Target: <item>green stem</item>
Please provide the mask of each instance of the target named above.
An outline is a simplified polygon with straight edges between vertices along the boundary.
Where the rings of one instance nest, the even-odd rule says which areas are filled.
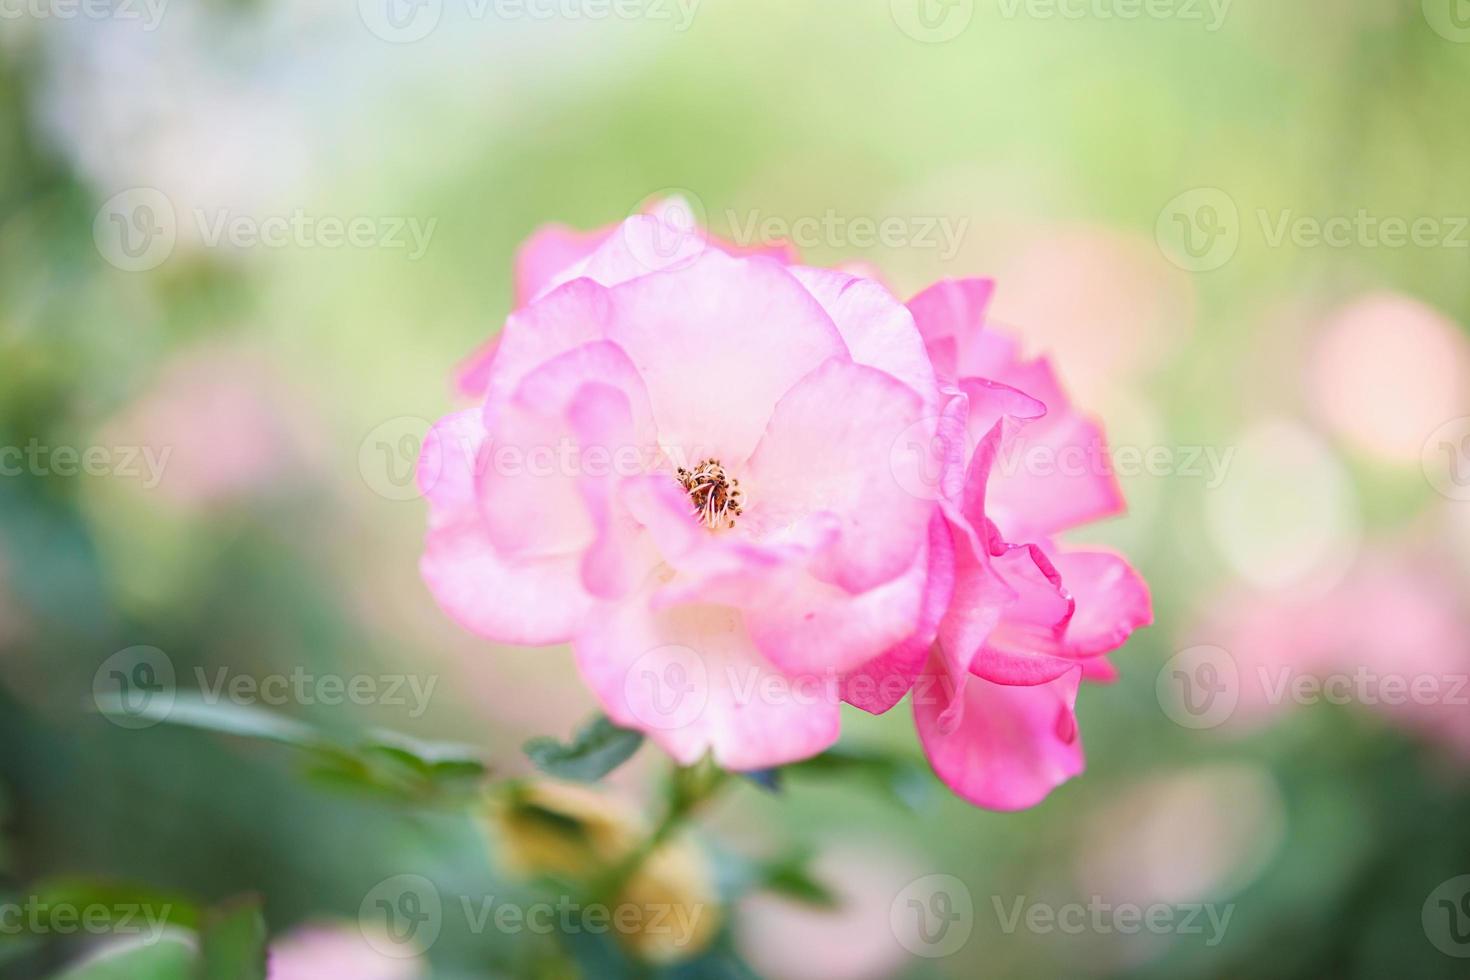
[[[727,780],[729,775],[707,758],[691,766],[676,766],[670,776],[667,793],[668,801],[662,816],[648,837],[637,847],[598,878],[592,890],[596,901],[610,906],[615,903],[619,895],[653,853],[677,831],[693,813],[714,796]]]

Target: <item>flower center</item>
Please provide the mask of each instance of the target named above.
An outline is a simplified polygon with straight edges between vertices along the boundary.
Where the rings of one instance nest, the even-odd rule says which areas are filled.
[[[739,481],[730,479],[721,464],[712,457],[701,462],[694,469],[677,468],[677,479],[688,494],[694,506],[693,515],[708,528],[713,529],[723,524],[733,529],[737,517],[741,515],[744,498],[743,493],[739,488]]]

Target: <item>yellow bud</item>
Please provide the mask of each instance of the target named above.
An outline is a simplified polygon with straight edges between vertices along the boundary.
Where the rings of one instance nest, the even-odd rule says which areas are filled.
[[[548,874],[582,880],[629,854],[640,839],[642,828],[636,812],[625,802],[579,784],[543,780],[520,785],[509,793],[492,798],[487,814],[487,824],[502,861],[508,871],[523,876]]]
[[[617,935],[627,949],[645,961],[666,964],[690,958],[707,948],[719,932],[722,916],[712,870],[704,853],[692,839],[676,837],[664,843],[650,854],[620,893],[613,911],[615,924],[622,907],[636,910],[639,916],[637,928],[618,930]]]
[[[625,801],[581,784],[538,779],[493,797],[486,812],[486,824],[505,869],[522,876],[551,875],[593,885],[634,857],[650,833],[637,811]],[[584,901],[606,903],[606,926],[631,953],[645,961],[664,964],[690,958],[705,950],[719,932],[722,916],[712,869],[705,855],[692,838],[676,834],[644,856],[613,897],[581,896]]]

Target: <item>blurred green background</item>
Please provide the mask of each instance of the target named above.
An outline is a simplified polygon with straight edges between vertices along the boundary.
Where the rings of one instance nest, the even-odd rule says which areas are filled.
[[[1310,663],[1316,671],[1411,670],[1451,689],[1470,669],[1470,235],[1469,10],[1463,0],[1151,0],[850,0],[569,3],[366,0],[83,6],[36,0],[5,6],[0,24],[0,447],[0,709],[4,890],[21,907],[56,881],[125,882],[206,903],[258,892],[273,937],[327,920],[353,925],[376,885],[398,874],[424,875],[445,899],[444,929],[423,958],[319,973],[353,978],[610,975],[633,969],[607,949],[466,924],[458,897],[520,894],[464,808],[373,798],[306,777],[292,748],[172,725],[126,728],[97,714],[93,699],[120,650],[157,647],[185,689],[221,676],[400,677],[400,693],[342,704],[292,697],[274,710],[350,740],[376,727],[472,746],[498,779],[527,775],[523,739],[566,734],[595,710],[563,650],[493,650],[440,615],[416,575],[425,512],[406,479],[426,422],[453,407],[452,368],[495,330],[512,304],[514,248],[542,222],[605,226],[659,193],[682,192],[726,238],[755,226],[810,234],[801,251],[812,264],[871,263],[903,298],[941,276],[995,275],[996,316],[1056,359],[1077,400],[1104,419],[1114,445],[1157,450],[1158,464],[1123,476],[1131,513],[1088,536],[1124,549],[1154,587],[1157,621],[1114,656],[1123,680],[1085,691],[1078,705],[1090,767],[1031,813],[992,815],[935,791],[912,810],[853,780],[793,780],[779,797],[739,784],[701,818],[703,836],[730,861],[807,851],[812,875],[844,899],[828,908],[769,893],[729,899],[719,956],[679,968],[688,976],[1464,976],[1469,942],[1470,806],[1470,708],[1447,693],[1422,710],[1383,711],[1357,696],[1196,725],[1169,700],[1170,658],[1200,643],[1223,648],[1238,665]],[[973,899],[969,939],[945,957],[912,956],[889,926],[891,905],[909,881],[952,873]],[[1020,904],[1230,909],[1227,928],[1128,928],[1106,914],[1079,929],[1006,927]],[[2,931],[0,974],[51,977],[106,937]],[[920,760],[906,707],[882,718],[848,717],[849,743]],[[623,795],[651,799],[665,762],[648,746],[611,780]],[[250,238],[273,219],[297,222],[281,241]],[[331,221],[363,231],[357,242],[332,244]],[[862,230],[890,218],[897,234],[885,244]]]

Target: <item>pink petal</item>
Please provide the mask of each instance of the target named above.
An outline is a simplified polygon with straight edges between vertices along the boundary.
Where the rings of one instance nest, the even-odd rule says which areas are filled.
[[[579,670],[615,723],[644,731],[682,764],[692,764],[709,751],[719,765],[732,770],[758,769],[792,762],[821,752],[836,741],[839,731],[839,705],[834,681],[785,675],[765,660],[747,635],[737,610],[716,606],[680,606],[654,612],[650,604],[653,582],[621,603],[606,605],[573,644]]]
[[[658,590],[662,602],[675,603],[703,600],[725,602],[727,594],[739,595],[755,589],[770,590],[770,579],[788,567],[804,567],[836,539],[837,522],[824,514],[807,521],[795,532],[764,542],[735,531],[712,533],[693,517],[688,496],[669,475],[657,474],[622,481],[619,498],[632,517],[647,530],[662,557],[680,576]]]
[[[686,268],[709,250],[736,257],[763,257],[785,265],[795,261],[795,251],[786,243],[744,247],[718,239],[699,226],[693,207],[679,198],[670,198],[652,203],[644,213],[631,216],[618,225],[600,232],[596,246],[578,260],[562,268],[548,285],[554,286],[578,277],[589,278],[605,286],[612,286],[653,273]]]
[[[997,434],[997,453],[1004,454],[1007,448],[1029,425],[1046,416],[1048,411],[1047,405],[1029,394],[1002,383],[980,378],[962,378],[956,386],[968,399],[969,411],[966,421],[968,435],[973,445],[978,445],[1000,425],[1003,430]]]
[[[882,286],[875,282],[836,271],[796,266],[789,270],[822,305],[836,326],[855,362],[880,369],[907,385],[923,398],[927,413],[933,414],[939,401],[934,370],[910,312]]]
[[[978,553],[989,553],[992,533],[986,509],[986,499],[992,474],[1006,447],[1013,444],[1022,427],[1045,414],[1045,406],[1021,392],[1002,384],[972,378],[962,380],[944,419],[946,438],[967,454],[968,466],[964,468],[951,458],[944,480],[942,504],[951,520],[971,541],[972,548]],[[963,432],[957,435],[947,417],[950,411],[964,412]]]
[[[1074,613],[1075,603],[1064,587],[1062,577],[1039,547],[1000,545],[993,549],[992,569],[1005,583],[1013,598],[1007,603],[1000,620],[987,638],[985,649],[971,665],[972,672],[991,681],[1006,684],[1033,684],[1053,680],[1075,666],[1059,656],[1062,651],[1062,637]]]
[[[947,668],[948,680],[957,689],[962,688],[968,674],[1001,684],[1034,685],[1055,680],[1075,667],[1075,662],[1063,655],[1061,637],[1073,613],[1073,603],[1053,565],[1038,547],[1006,545],[996,539],[985,551],[977,554],[969,537],[957,535],[955,600],[939,629],[941,663]]]
[[[1085,768],[1073,710],[1082,671],[1077,669],[1049,683],[1032,686],[1006,686],[972,677],[957,696],[961,701],[958,711],[945,712],[951,706],[944,695],[914,698],[916,724],[922,745],[937,775],[961,797],[986,809],[1012,811],[1037,805],[1056,787]],[[929,670],[943,671],[936,663]]]
[[[933,511],[933,503],[905,488],[916,484],[919,461],[910,455],[896,456],[891,448],[922,419],[922,403],[914,391],[881,371],[835,358],[800,381],[782,397],[741,481],[748,501],[743,522],[758,539],[776,535],[819,513],[836,518],[841,534],[816,570],[819,577],[854,592],[865,591],[909,569]]]
[[[581,241],[552,239],[556,248],[551,254],[557,259],[577,253],[569,263],[562,265],[543,281],[531,298],[537,298],[571,281],[584,278],[607,288],[658,271],[685,267],[699,257],[707,249],[707,237],[695,222],[691,210],[681,202],[666,202],[647,213],[631,215],[618,224],[590,233]],[[591,249],[581,247],[594,237]]]
[[[419,464],[419,481],[429,505],[429,531],[420,570],[429,589],[446,613],[466,628],[500,642],[535,645],[565,642],[575,634],[593,604],[581,586],[577,555],[560,555],[516,561],[505,560],[496,552],[482,520],[474,491],[475,469],[483,465],[485,433],[476,408],[442,418],[425,440]]]
[[[955,543],[944,518],[937,514],[931,519],[928,546],[924,556],[927,560],[927,580],[918,624],[914,632],[900,643],[842,677],[841,695],[844,701],[872,714],[882,714],[897,704],[909,690],[920,673],[938,634],[939,625],[948,610],[955,588]]]
[[[566,350],[525,375],[514,396],[489,418],[490,463],[479,475],[479,494],[488,532],[502,554],[522,556],[580,551],[592,542],[596,529],[583,500],[581,482],[586,475],[625,466],[641,472],[659,457],[648,399],[635,369],[625,353],[613,343],[601,341]],[[602,384],[623,393],[629,417],[627,428],[613,435],[616,445],[582,444],[577,438],[567,413],[581,388],[590,384]]]
[[[973,676],[998,684],[1018,686],[1028,686],[1050,682],[1077,668],[1078,661],[1036,652],[1024,652],[987,645],[980,650],[971,661],[970,669]]]
[[[686,496],[662,475],[626,481],[621,489],[629,513],[645,527],[665,560],[678,573],[654,593],[655,609],[692,604],[718,604],[742,610],[753,642],[772,663],[789,672],[823,677],[851,670],[911,636],[918,626],[929,579],[928,546],[916,552],[912,566],[902,574],[871,589],[856,594],[814,578],[809,569],[813,559],[832,546],[839,527],[826,516],[805,522],[796,533],[767,543],[728,533],[710,534],[691,519]]]
[[[590,256],[580,273],[605,285],[613,286],[651,273],[683,268],[697,260],[708,249],[708,240],[703,230],[695,223],[691,212],[686,209],[650,214],[634,215],[622,222],[602,246]]]
[[[941,280],[914,297],[907,304],[941,375],[953,379],[961,374],[960,352],[966,349],[981,331],[986,311],[994,291],[994,281],[986,279]]]
[[[1081,663],[1084,681],[1089,683],[1110,684],[1120,679],[1121,674],[1106,655],[1085,659]]]
[[[711,455],[740,478],[742,465],[757,444],[777,402],[795,383],[830,357],[848,358],[845,344],[821,306],[779,264],[763,259],[736,260],[711,249],[686,267],[629,281],[612,290],[615,313],[608,335],[628,352],[646,383],[664,447],[687,465]]]
[[[466,409],[443,417],[430,429],[421,446],[415,474],[417,484],[429,506],[429,525],[431,529],[463,521],[466,512],[478,511],[474,492],[475,476],[486,437],[479,409]]]
[[[514,402],[502,408],[490,430],[490,444],[486,450],[487,464],[480,468],[478,488],[486,534],[505,555],[524,557],[581,551],[592,541],[595,530],[581,497],[576,477],[568,462],[573,446],[565,417],[542,415]]]
[[[911,638],[920,625],[929,578],[928,544],[919,549],[908,572],[859,594],[819,581],[802,569],[793,569],[771,582],[774,587],[754,594],[762,596],[762,601],[750,601],[750,592],[741,601],[748,630],[757,647],[775,664],[793,673],[826,676],[849,672]]]
[[[1016,593],[995,570],[988,552],[976,552],[969,536],[956,533],[954,537],[955,577],[953,599],[939,626],[937,666],[942,666],[944,679],[951,690],[963,690],[976,658],[998,624],[1007,607],[1015,601]]]
[[[1119,555],[1101,551],[1062,551],[1051,554],[1052,561],[1075,602],[1075,611],[1065,632],[1064,643],[1067,654],[1074,657],[1093,657],[1114,650],[1123,644],[1135,629],[1152,624],[1153,616],[1150,592],[1142,577]]]
[[[518,307],[530,302],[558,280],[558,276],[592,254],[614,231],[610,228],[584,232],[557,223],[539,227],[518,250],[515,263],[516,303]]]
[[[488,387],[500,338],[497,334],[470,354],[456,367],[454,386],[456,392],[463,397],[471,399],[482,399]]]
[[[515,274],[515,306],[521,309],[558,287],[579,278],[588,278],[601,286],[610,286],[665,267],[655,262],[653,269],[638,257],[661,254],[655,243],[689,237],[672,225],[667,202],[661,202],[627,228],[618,225],[585,232],[557,223],[538,228],[517,251]],[[468,398],[483,397],[487,389],[499,334],[468,355],[456,371],[455,391]],[[706,243],[735,256],[762,256],[786,265],[797,260],[794,250],[786,243],[745,248],[701,232],[690,240],[691,247]],[[594,265],[593,257],[605,248],[614,254],[601,256]],[[671,259],[682,258],[677,249]]]
[[[614,447],[611,467],[589,467],[579,476],[578,489],[595,529],[595,539],[582,557],[583,584],[593,595],[610,600],[621,597],[636,587],[660,560],[653,541],[617,498],[617,490],[627,475],[623,471],[629,461],[622,459],[622,450],[632,447],[647,447],[650,460],[657,446],[651,446],[651,422],[640,385],[630,392],[607,384],[589,383],[579,388],[566,412],[572,434],[580,447]],[[640,400],[640,410],[633,409],[634,400]]]
[[[912,299],[908,304],[941,377],[973,378],[1010,387],[1047,406],[1046,416],[1027,425],[1014,440],[1007,438],[988,493],[988,514],[1009,541],[1036,540],[1083,523],[1121,513],[1123,502],[1100,427],[1074,410],[1046,360],[1020,361],[1014,340],[982,325],[994,285],[987,280],[942,281]],[[979,418],[971,428],[971,440],[979,441],[989,426]]]
[[[498,642],[525,645],[547,645],[567,642],[575,634],[592,605],[592,598],[581,588],[579,555],[561,555],[512,561],[499,556],[481,526],[471,525],[429,532],[420,565],[422,577],[444,612],[467,629]]]
[[[1104,552],[1045,552],[1037,546],[1000,545],[992,558],[991,571],[1003,581],[1011,597],[968,668],[975,675],[1000,684],[1031,685],[1055,680],[1078,665],[1120,646],[1135,629],[1152,621],[1149,592],[1139,576],[1118,556]],[[1099,667],[1098,676],[1107,677],[1109,667]]]
[[[1124,502],[1100,425],[1075,411],[1061,389],[1049,362],[1044,359],[1014,366],[996,379],[1046,404],[1047,416],[1027,424],[1005,449],[994,470],[987,493],[987,512],[1008,541],[1038,540],[1070,528],[1122,513]]]
[[[485,387],[487,421],[491,421],[498,408],[511,397],[526,374],[552,358],[569,350],[606,337],[610,312],[608,292],[596,283],[584,279],[570,282],[510,316],[500,335]]]

